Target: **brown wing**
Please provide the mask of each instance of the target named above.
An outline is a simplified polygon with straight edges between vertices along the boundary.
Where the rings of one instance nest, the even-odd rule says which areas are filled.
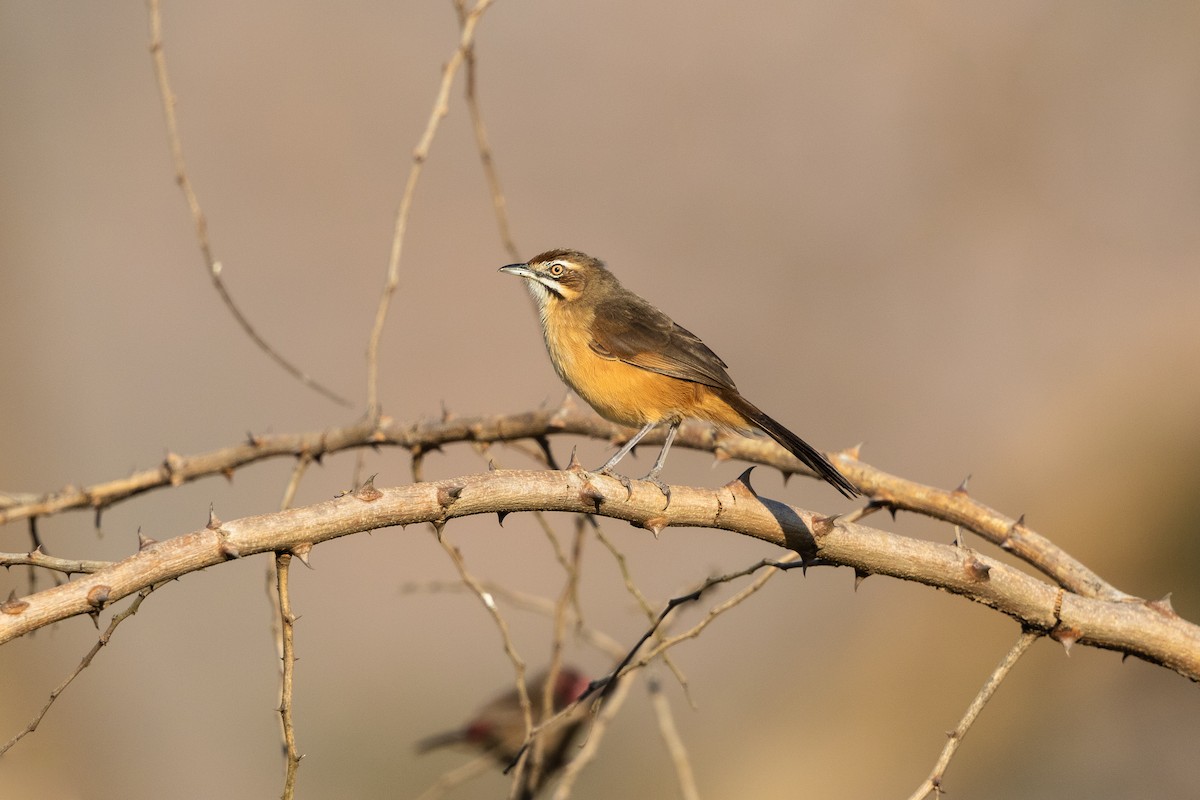
[[[602,357],[617,360],[657,373],[718,388],[737,390],[726,370],[726,364],[694,334],[678,325],[652,305],[629,292],[620,297],[603,301],[597,307],[590,348]]]

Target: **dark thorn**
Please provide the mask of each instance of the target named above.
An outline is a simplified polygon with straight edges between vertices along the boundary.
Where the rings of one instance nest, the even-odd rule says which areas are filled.
[[[961,482],[956,489],[953,490],[952,494],[964,495],[968,494],[968,487],[971,476],[969,473]]]
[[[605,497],[594,485],[590,480],[585,480],[580,490],[580,497],[583,502],[593,504],[597,513]]]
[[[856,567],[854,571],[855,578],[854,590],[857,591],[862,582],[871,574]]]
[[[157,543],[157,540],[144,535],[139,527],[138,534],[138,548],[139,552],[144,550]]]
[[[728,489],[736,497],[740,493],[744,493],[748,492],[750,496],[758,498],[757,493],[751,485],[750,477],[755,465],[752,465],[746,469],[734,480],[726,484],[723,488]]]
[[[220,527],[221,523],[220,519],[216,516],[212,505],[210,503],[210,511],[206,528],[210,530],[216,530]]]
[[[503,527],[504,520],[509,513],[509,511],[498,511],[497,514],[498,520],[498,524]]]
[[[556,470],[560,469],[553,455],[548,438],[544,436],[535,437],[535,441],[540,448],[546,460],[547,465],[552,469]]]
[[[582,467],[577,458],[577,447],[572,446],[570,459],[566,469],[569,471],[582,471]]]
[[[444,520],[434,520],[430,522],[431,525],[439,542],[442,540],[442,534],[447,522]]]

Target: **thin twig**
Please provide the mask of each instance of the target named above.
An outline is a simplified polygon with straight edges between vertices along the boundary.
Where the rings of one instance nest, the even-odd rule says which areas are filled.
[[[493,597],[467,568],[461,552],[458,548],[446,540],[440,528],[436,532],[438,541],[450,557],[458,572],[462,581],[479,599],[492,618],[501,636],[505,653],[513,664],[517,693],[527,737],[534,728],[532,708],[532,704],[525,681],[526,664],[517,651],[506,620],[500,613]],[[525,759],[521,759],[516,767],[517,773],[515,780],[519,780],[525,769]]]
[[[415,800],[438,800],[444,796],[453,789],[469,781],[492,768],[495,760],[489,755],[482,755],[460,766],[445,772],[426,790]]]
[[[655,618],[655,613],[649,601],[634,581],[628,565],[627,557],[604,532],[598,520],[594,524],[595,533],[598,539],[613,557],[617,564],[626,590],[636,601],[649,621],[653,622]],[[663,662],[673,674],[686,696],[690,697],[687,678],[668,653],[664,653]],[[655,638],[661,639],[661,630],[655,629]]]
[[[503,585],[481,580],[480,584],[495,600],[501,600],[517,608],[530,611],[552,619],[556,611],[557,603],[547,598],[515,590]],[[619,658],[625,654],[627,648],[616,639],[603,632],[585,625],[574,625],[574,633],[585,642],[611,658]],[[424,592],[430,593],[471,591],[459,581],[442,581],[410,582],[400,586],[400,591],[405,594]]]
[[[318,382],[285,358],[260,335],[234,301],[221,277],[222,265],[214,256],[208,236],[206,219],[190,180],[186,167],[175,109],[176,100],[169,81],[163,45],[160,0],[149,0],[151,38],[150,49],[164,113],[176,181],[183,193],[194,223],[198,244],[213,286],[238,324],[263,352],[287,372],[307,386],[342,406],[350,407],[349,401]]]
[[[272,634],[280,661],[280,695],[281,747],[285,760],[285,788],[282,797],[289,798],[294,795],[295,777],[301,757],[296,750],[294,728],[291,712],[294,695],[294,617],[290,609],[289,578],[291,554],[280,552],[270,563],[267,573],[268,596],[272,605]],[[306,453],[297,458],[280,504],[280,510],[291,508],[301,480],[311,462],[311,456]],[[298,553],[306,552],[297,548]]]
[[[663,638],[657,645],[639,659],[639,664],[646,664],[683,641],[695,638],[722,614],[740,604],[762,589],[769,580],[782,570],[801,566],[799,554],[788,553],[775,560],[763,560],[741,570],[708,579],[702,587],[695,592],[673,600],[670,602],[689,602],[698,598],[699,594],[719,584],[724,583],[764,570],[758,577],[745,588],[710,609],[705,616],[691,628],[682,633]],[[671,608],[669,603],[667,610]]]
[[[670,705],[657,680],[652,677],[648,682],[648,688],[651,698],[651,704],[658,722],[660,733],[667,748],[679,782],[681,796],[686,800],[698,800],[699,795],[689,758],[675,724]]]
[[[956,728],[948,733],[948,740],[939,758],[929,776],[910,797],[909,800],[922,800],[932,792],[939,798],[942,792],[941,785],[947,767],[965,736],[975,721],[979,714],[1011,670],[1033,642],[1042,636],[1040,632],[1026,630],[993,671],[969,706]]]
[[[557,690],[558,676],[562,668],[564,644],[569,616],[572,609],[577,607],[577,594],[582,558],[585,528],[583,524],[577,524],[570,559],[566,564],[566,579],[554,607],[551,649],[547,679],[543,686],[541,719],[553,716]],[[528,777],[525,784],[529,786],[540,786],[543,764],[544,737],[539,737],[534,740],[527,768]]]
[[[0,553],[0,567],[25,566],[38,567],[64,573],[68,575],[93,573],[110,566],[114,562],[107,561],[57,558],[44,554],[39,548],[29,553]]]
[[[553,796],[554,800],[565,800],[569,798],[576,780],[583,770],[596,756],[610,724],[623,705],[634,682],[628,676],[618,682],[617,686],[605,699],[593,723],[588,729],[585,741],[574,758],[570,759],[563,770],[561,779]]]
[[[473,43],[478,20],[494,0],[479,0],[462,21],[459,43],[443,70],[442,81],[426,128],[413,153],[411,166],[396,218],[385,283],[382,291],[367,350],[367,383],[368,417],[375,420],[380,413],[378,377],[379,373],[379,348],[384,326],[393,296],[399,284],[399,268],[403,246],[416,188],[432,143],[441,122],[448,112],[448,97],[454,79]]]
[[[0,748],[0,757],[27,735],[34,732],[57,699],[83,670],[87,668],[98,653],[108,643],[116,629],[124,620],[136,614],[142,603],[152,592],[164,585],[168,581],[163,581],[147,587],[138,592],[136,597],[125,610],[113,616],[105,630],[99,637],[97,641],[73,671],[50,693],[49,698],[41,709],[22,730]]]
[[[472,42],[465,50],[466,71],[465,98],[471,118],[481,161],[489,189],[502,244],[513,262],[522,260],[511,234],[506,204],[478,101],[475,50]],[[468,14],[465,0],[454,0],[455,9],[461,26],[465,25]]]
[[[294,628],[295,618],[291,610],[288,583],[292,554],[287,552],[276,553],[276,573],[283,646],[281,696],[279,709],[286,762],[286,772],[282,800],[291,800],[294,796],[297,770],[302,757],[297,751],[292,713],[295,657],[294,644]]]

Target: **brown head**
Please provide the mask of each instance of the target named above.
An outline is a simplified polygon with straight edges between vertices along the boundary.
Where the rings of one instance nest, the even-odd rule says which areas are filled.
[[[608,288],[619,285],[602,261],[575,250],[565,249],[554,249],[543,253],[523,264],[515,264],[502,267],[501,271],[524,278],[531,294],[541,310],[561,303],[573,303],[582,299],[593,300],[603,295]]]

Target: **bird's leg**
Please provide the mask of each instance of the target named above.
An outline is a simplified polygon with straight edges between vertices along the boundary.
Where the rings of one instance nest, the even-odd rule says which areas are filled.
[[[666,457],[681,422],[677,420],[671,423],[666,434],[663,446],[652,469],[643,480],[652,483],[660,489],[666,498],[666,505],[669,506],[671,495],[669,486],[657,478],[665,464]]]
[[[596,472],[610,476],[620,481],[630,495],[632,491],[629,479],[614,472],[613,467],[638,444],[638,442],[656,426],[657,422],[648,422],[633,436],[602,466]]]

